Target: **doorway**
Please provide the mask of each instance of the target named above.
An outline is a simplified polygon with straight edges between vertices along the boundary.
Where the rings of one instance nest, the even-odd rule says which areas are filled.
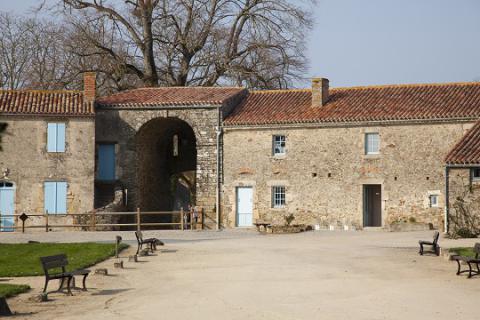
[[[12,216],[14,213],[14,207],[15,189],[14,184],[10,182],[0,181],[0,231],[14,231],[14,217]]]
[[[382,206],[381,185],[363,185],[363,201],[364,203],[363,207],[364,214],[363,212],[364,227],[382,227]]]
[[[253,225],[253,187],[237,187],[236,193],[237,223],[237,227],[249,227]]]

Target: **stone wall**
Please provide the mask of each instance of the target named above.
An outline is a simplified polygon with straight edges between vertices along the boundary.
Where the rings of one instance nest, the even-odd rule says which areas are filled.
[[[161,118],[170,119],[168,118],[179,119],[185,122],[192,128],[195,135],[197,152],[196,171],[196,205],[204,209],[205,216],[205,223],[208,228],[213,228],[215,224],[216,183],[217,179],[216,166],[216,128],[219,115],[219,108],[204,106],[189,106],[188,108],[182,107],[171,107],[143,109],[135,108],[130,109],[98,108],[96,115],[96,137],[97,143],[106,142],[112,142],[117,143],[117,160],[116,169],[117,179],[128,191],[127,205],[129,210],[134,210],[140,205],[141,193],[148,191],[140,189],[138,181],[139,166],[137,150],[138,151],[137,134],[141,128],[151,120]]]
[[[443,227],[445,183],[444,156],[474,123],[426,123],[420,124],[353,127],[309,128],[290,128],[279,126],[275,129],[239,128],[227,128],[224,137],[224,183],[222,193],[223,202],[222,219],[225,227],[234,227],[236,223],[236,186],[251,186],[254,190],[254,219],[271,220],[275,223],[284,223],[284,216],[291,213],[295,215],[295,223],[363,227],[363,184],[380,184],[382,189],[382,225],[386,226],[393,222],[406,219],[418,222],[431,223],[438,228]],[[364,155],[364,135],[369,132],[378,132],[380,136],[380,155]],[[286,186],[286,208],[273,210],[271,203],[271,186]],[[286,134],[286,155],[282,157],[272,156],[272,138],[274,134]],[[439,207],[429,208],[429,196],[433,194],[439,194]]]
[[[3,151],[0,151],[0,167],[3,172],[8,171],[7,177],[2,179],[15,183],[15,213],[20,214],[24,212],[28,214],[44,214],[44,181],[64,181],[68,182],[67,197],[67,215],[50,215],[49,224],[71,224],[73,220],[69,213],[85,213],[93,209],[94,180],[94,147],[95,131],[93,118],[80,118],[8,116],[1,116],[0,121],[8,123],[7,131],[3,136],[2,143]],[[66,122],[66,153],[50,153],[46,152],[47,140],[47,122]],[[27,219],[26,225],[44,224],[45,220],[43,217]],[[43,229],[31,229],[43,231]]]

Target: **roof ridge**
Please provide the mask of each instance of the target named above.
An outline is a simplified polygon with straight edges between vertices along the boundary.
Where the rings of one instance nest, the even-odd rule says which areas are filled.
[[[258,90],[249,90],[250,93],[255,94],[263,94],[280,93],[299,92],[309,92],[312,90],[309,88],[306,88],[302,89],[276,89]]]
[[[395,84],[373,85],[362,86],[342,87],[336,87],[330,89],[332,90],[349,90],[372,89],[395,88],[399,88],[422,87],[445,86],[450,86],[455,85],[459,86],[464,85],[480,85],[480,81],[473,81],[469,82],[457,82],[435,83],[424,83],[402,84]]]
[[[85,91],[79,90],[60,90],[62,89],[56,90],[50,90],[44,89],[46,90],[36,89],[0,89],[0,93],[82,93]]]

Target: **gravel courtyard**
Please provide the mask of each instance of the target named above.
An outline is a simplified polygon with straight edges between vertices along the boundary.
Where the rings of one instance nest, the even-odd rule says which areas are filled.
[[[421,257],[417,254],[417,240],[431,238],[432,232],[411,232],[399,233],[377,232],[312,232],[290,235],[260,235],[255,232],[234,230],[219,232],[189,232],[167,231],[146,232],[146,236],[157,236],[167,243],[155,256],[143,257],[139,263],[125,261],[125,269],[113,269],[113,259],[98,265],[109,268],[110,276],[92,275],[87,284],[91,289],[87,292],[75,291],[73,298],[57,293],[48,295],[53,300],[45,303],[35,302],[33,298],[41,292],[43,277],[15,279],[15,283],[28,283],[34,288],[31,292],[9,300],[10,307],[19,314],[14,319],[262,319],[466,319],[478,319],[478,306],[480,287],[480,277],[471,279],[455,275],[456,265],[442,257],[427,256]],[[51,241],[111,241],[117,233],[133,245],[133,233],[52,232],[47,234],[0,234],[0,242],[24,242],[28,240]],[[440,244],[445,247],[474,245],[475,240],[453,240],[441,239]],[[123,252],[124,258],[130,252]]]

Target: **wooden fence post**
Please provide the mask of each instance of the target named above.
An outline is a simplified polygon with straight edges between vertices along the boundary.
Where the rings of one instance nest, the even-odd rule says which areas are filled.
[[[137,216],[136,214],[137,220],[137,231],[141,231],[141,219],[140,208],[137,208]]]
[[[91,231],[96,231],[96,215],[95,217],[96,210],[93,210],[91,214]]]
[[[181,229],[183,232],[184,228],[184,215],[183,206],[180,210],[181,225]]]

